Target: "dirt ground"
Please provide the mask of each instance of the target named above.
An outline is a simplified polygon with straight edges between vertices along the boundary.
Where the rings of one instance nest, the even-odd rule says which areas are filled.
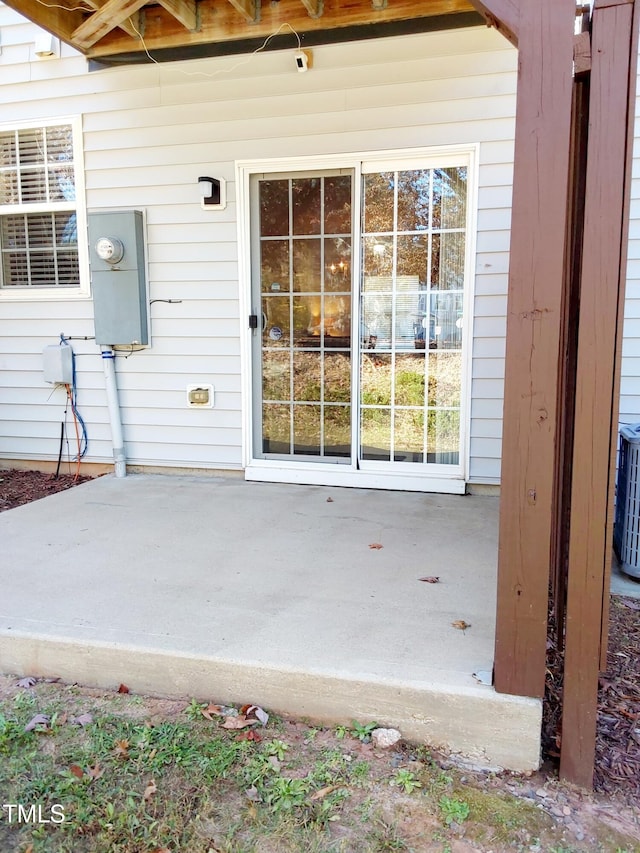
[[[456,771],[459,784],[469,785],[475,790],[514,796],[521,802],[530,804],[550,818],[563,840],[555,846],[537,846],[534,838],[529,845],[519,843],[514,849],[537,851],[611,851],[617,853],[640,850],[640,600],[612,595],[608,669],[600,679],[598,734],[594,793],[586,792],[558,782],[556,763],[561,736],[559,713],[562,684],[561,671],[562,659],[550,644],[547,695],[545,700],[543,740],[545,763],[540,771],[529,776],[507,774],[489,775],[459,768],[450,756],[432,754],[442,772]],[[33,471],[4,471],[0,472],[0,512],[70,487],[79,481],[69,474],[58,477]],[[511,849],[495,842],[486,847],[461,832],[446,842],[450,846],[432,847],[411,846],[411,839],[424,815],[414,808],[415,801],[408,797],[403,809],[403,846],[387,846],[379,849],[448,850],[462,852],[473,849],[497,851]],[[389,773],[393,765],[413,768],[412,746],[402,746],[402,752],[379,754],[357,742],[354,749],[366,752],[367,762],[383,762]],[[178,703],[139,696],[138,704],[141,714],[152,719],[169,718],[178,712]],[[289,742],[303,741],[308,737],[309,725],[289,719],[283,722]],[[79,695],[98,705],[109,694],[75,686],[73,694],[75,704]],[[0,699],[9,698],[17,691],[15,678],[8,676],[0,680]],[[333,731],[318,729],[318,736],[334,748],[342,748]],[[41,689],[57,691],[63,697],[64,685],[46,685]]]

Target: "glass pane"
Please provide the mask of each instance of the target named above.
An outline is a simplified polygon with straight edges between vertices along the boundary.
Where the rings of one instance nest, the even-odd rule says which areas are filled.
[[[391,401],[391,355],[371,355],[363,352],[361,360],[361,404],[366,405],[390,405]]]
[[[289,351],[262,351],[262,392],[264,400],[279,401],[288,401],[291,395],[290,382],[290,356]]]
[[[58,282],[59,286],[68,287],[75,287],[79,286],[79,269],[78,256],[76,251],[70,250],[57,253],[58,277]]]
[[[433,228],[449,229],[454,228],[465,228],[466,222],[467,167],[452,167],[445,169],[435,169],[433,175]]]
[[[73,166],[69,165],[50,168],[49,175],[49,192],[51,201],[74,201],[76,196],[75,189],[75,180]]]
[[[290,405],[281,405],[263,404],[263,452],[269,453],[290,454]]]
[[[297,235],[306,234],[319,234],[321,230],[321,178],[306,178],[293,180],[292,185],[293,229],[293,234]]]
[[[411,410],[396,410],[394,420],[394,461],[411,462],[416,462],[420,463],[424,461],[424,412]]]
[[[321,402],[321,354],[317,353],[294,350],[293,355],[293,375],[294,401]]]
[[[351,322],[351,297],[346,295],[340,296],[324,296],[324,332],[325,338],[324,342],[326,347],[350,348]]]
[[[430,321],[433,325],[431,331],[430,347],[438,349],[462,349],[463,303],[463,295],[459,293],[440,293],[431,295],[431,316]]]
[[[349,353],[335,352],[327,352],[324,356],[324,402],[349,402],[351,398],[351,358]]]
[[[324,452],[326,456],[343,457],[349,457],[351,449],[351,429],[350,406],[329,406],[324,408]]]
[[[52,248],[54,241],[52,228],[53,222],[53,218],[51,214],[33,215],[28,216],[28,240],[30,248],[46,246]]]
[[[293,409],[294,431],[294,454],[320,455],[321,441],[321,407],[312,405],[294,405]]]
[[[429,225],[430,191],[430,184],[431,170],[413,170],[398,173],[398,231],[413,231],[427,229]]]
[[[364,190],[363,233],[393,231],[393,225],[395,172],[384,172],[376,174],[367,174],[363,176]]]
[[[54,214],[56,234],[56,244],[63,246],[73,246],[77,245],[77,217],[75,213],[58,213]]]
[[[363,296],[362,309],[362,345],[364,349],[387,350],[391,348],[392,315],[392,294],[367,293]]]
[[[324,177],[324,231],[328,234],[350,234],[351,230],[351,176]]]
[[[53,252],[30,252],[29,257],[31,280],[31,286],[56,286],[56,269],[55,258]]]
[[[321,241],[317,239],[305,239],[293,241],[293,290],[299,292],[320,292],[322,287],[321,274]]]
[[[19,204],[17,177],[16,171],[13,170],[0,173],[0,204]]]
[[[341,291],[350,292],[351,286],[351,238],[334,237],[325,239],[324,244],[325,255],[324,259],[325,271],[325,291]]]
[[[290,307],[289,296],[267,296],[262,298],[263,323],[262,340],[263,346],[272,347],[289,347],[290,325]]]
[[[29,286],[29,277],[27,255],[23,252],[9,252],[3,254],[3,286]]]
[[[443,290],[464,289],[465,248],[465,233],[456,233],[434,234],[432,240],[431,284],[433,288]]]
[[[377,409],[363,409],[361,415],[361,453],[363,459],[390,461],[391,443],[391,411],[387,409]]]
[[[0,167],[15,166],[16,164],[16,146],[15,141],[16,137],[14,131],[10,131],[0,133]]]
[[[289,234],[289,182],[285,180],[265,180],[259,182],[260,212],[260,236],[285,236]]]
[[[422,352],[410,355],[397,355],[395,362],[395,392],[394,399],[396,405],[423,407],[425,402],[425,357]]]
[[[458,410],[440,410],[438,411],[429,411],[428,415],[427,438],[428,461],[439,464],[459,464],[459,446],[460,416]]]
[[[427,298],[426,293],[399,293],[396,297],[395,330],[395,346],[396,350],[419,349],[424,349],[424,333],[423,320],[426,314],[425,309]]]
[[[429,352],[428,389],[428,406],[456,407],[460,406],[462,374],[462,357],[460,352]]]
[[[293,345],[300,347],[319,347],[321,342],[322,329],[321,306],[322,302],[320,294],[313,296],[298,296],[293,298],[293,312],[294,316],[293,323]]]
[[[36,163],[44,163],[44,133],[42,128],[30,128],[18,131],[19,149],[19,161],[21,165]]]
[[[26,224],[27,218],[21,215],[0,217],[1,235],[1,244],[4,249],[12,249],[26,246]]]
[[[27,169],[20,172],[20,200],[23,204],[36,202],[47,201],[47,178],[44,169]]]
[[[47,127],[46,132],[47,158],[49,162],[73,161],[73,150],[72,129],[70,125],[62,125],[64,126]]]
[[[393,257],[393,239],[389,237],[365,237],[363,243],[363,290],[392,290]]]
[[[418,290],[427,287],[428,259],[428,240],[426,236],[399,236],[397,243],[397,277],[396,286],[398,290]]]
[[[261,242],[261,291],[266,292],[289,292],[289,240],[266,240]]]

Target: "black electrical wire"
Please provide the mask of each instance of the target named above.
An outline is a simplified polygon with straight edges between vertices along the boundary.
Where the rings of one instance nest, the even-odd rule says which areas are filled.
[[[59,450],[56,469],[54,479],[58,479],[60,470],[63,449],[64,435],[65,423],[63,419],[60,426],[60,433]]]
[[[79,443],[78,452],[76,459],[78,461],[85,456],[88,448],[88,435],[86,425],[77,408],[76,362],[75,361],[75,354],[72,349],[72,375],[71,392],[69,396],[69,400],[73,414],[80,426],[81,430],[81,439]],[[60,336],[60,345],[69,346],[67,339],[62,333]]]

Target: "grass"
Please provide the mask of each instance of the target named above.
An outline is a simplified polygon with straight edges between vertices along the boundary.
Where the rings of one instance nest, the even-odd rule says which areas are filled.
[[[375,723],[355,720],[333,729],[272,717],[267,725],[228,730],[221,727],[224,717],[202,715],[212,707],[194,700],[179,703],[42,683],[23,690],[7,677],[0,677],[0,805],[0,851],[23,853],[211,853],[371,853],[390,850],[452,850],[462,835],[480,850],[526,850],[542,837],[544,850],[599,851],[638,850],[628,838],[606,836],[610,841],[572,845],[559,825],[529,802],[487,787],[486,777],[465,782],[459,770],[444,768],[425,748],[400,747],[378,753],[369,741]],[[36,714],[45,714],[49,722],[26,732],[25,727]]]

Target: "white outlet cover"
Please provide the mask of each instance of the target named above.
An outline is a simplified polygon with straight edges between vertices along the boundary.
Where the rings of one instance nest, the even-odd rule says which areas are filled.
[[[189,384],[186,389],[186,400],[188,408],[213,408],[214,402],[214,387],[210,384]]]

